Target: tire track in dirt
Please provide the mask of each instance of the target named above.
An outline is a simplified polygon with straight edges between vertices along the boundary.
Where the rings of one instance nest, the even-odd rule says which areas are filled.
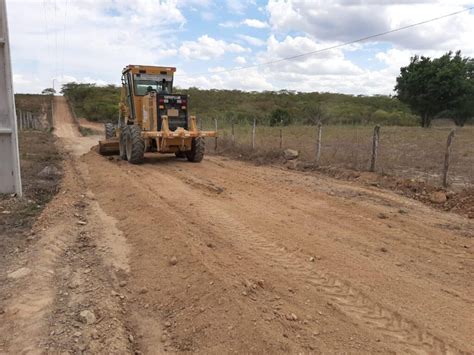
[[[315,297],[322,294],[330,300],[332,304],[353,321],[365,327],[370,327],[376,332],[390,340],[395,347],[400,347],[401,351],[415,353],[423,352],[445,354],[452,354],[463,353],[463,351],[454,346],[447,343],[443,340],[392,310],[379,304],[352,286],[346,281],[335,277],[326,271],[310,269],[299,260],[286,253],[279,252],[280,248],[273,243],[267,241],[265,237],[260,235],[238,222],[228,214],[217,208],[212,204],[189,192],[189,188],[185,186],[179,186],[173,182],[174,177],[166,174],[159,179],[167,186],[171,186],[179,191],[170,191],[172,196],[187,196],[188,202],[201,205],[200,214],[196,220],[201,220],[203,215],[213,215],[218,230],[232,232],[240,239],[245,241],[246,246],[260,259],[263,255],[267,260],[284,266],[284,270],[304,283],[308,283],[315,287],[318,293]],[[146,174],[146,169],[141,167],[130,172],[138,178],[143,178],[143,173]],[[177,210],[179,209],[179,203],[175,203],[172,199],[167,199],[167,204]],[[194,186],[206,186],[206,181],[201,183],[193,183]],[[150,190],[159,193],[159,188],[148,186]],[[195,178],[185,178],[184,182],[188,182]],[[207,186],[205,190],[214,191],[214,187],[208,190]]]
[[[474,266],[474,256],[464,248],[454,247],[433,236],[433,229],[417,222],[407,218],[403,219],[403,224],[397,223],[400,215],[398,206],[404,206],[398,200],[397,196],[385,193],[383,198],[376,195],[386,206],[384,213],[389,214],[397,221],[381,219],[378,216],[380,209],[375,209],[369,204],[366,209],[373,209],[372,216],[363,215],[357,216],[352,213],[353,219],[351,223],[371,234],[376,235],[380,228],[387,227],[391,229],[389,233],[391,243],[396,242],[398,246],[402,245],[408,248],[411,252],[415,251],[420,252],[420,238],[423,242],[423,248],[422,253],[426,254],[428,259],[434,259],[448,256],[457,261],[464,261],[469,265]],[[299,204],[299,194],[292,191],[290,196],[281,192],[276,192],[270,189],[264,192],[282,205],[291,205],[293,210],[309,218],[316,219],[320,218],[320,214],[316,212],[317,208],[304,204]],[[184,182],[198,188],[203,187],[208,190],[215,191],[220,195],[225,189],[225,181],[221,181],[220,185],[213,182],[208,178],[193,176],[188,176],[184,173],[174,169],[168,175],[179,178]],[[330,211],[323,221],[318,222],[328,228],[337,226],[339,221],[344,219],[348,209],[352,207],[353,202],[344,206],[325,203],[322,207]],[[248,185],[250,180],[252,185],[256,185],[255,178],[247,177],[238,181],[244,186]],[[363,248],[364,244],[355,240],[349,240],[352,245]],[[338,232],[344,235],[345,225],[341,225]],[[313,197],[315,202],[321,198],[320,194]],[[439,235],[448,234],[437,231]],[[240,175],[237,169],[234,175]],[[427,206],[427,213],[432,213]],[[291,197],[296,194],[296,198]]]
[[[223,297],[236,298],[232,306],[237,311],[246,314],[252,309],[259,316],[271,305],[278,305],[278,299],[284,301],[283,311],[316,313],[322,307],[330,308],[330,320],[342,337],[357,331],[360,338],[368,337],[365,350],[419,353],[461,353],[470,347],[468,340],[472,323],[461,324],[461,319],[468,319],[461,311],[473,306],[468,296],[471,285],[466,271],[456,272],[460,263],[472,261],[466,253],[456,251],[454,243],[436,248],[437,243],[457,238],[456,233],[433,227],[432,222],[467,223],[460,218],[437,212],[429,216],[425,226],[421,221],[421,216],[432,211],[411,201],[383,193],[373,192],[380,203],[373,205],[363,197],[356,199],[351,193],[357,189],[326,180],[313,187],[310,180],[297,185],[299,174],[283,172],[262,167],[263,173],[251,173],[256,169],[237,162],[233,168],[216,164],[205,164],[195,165],[169,159],[152,159],[142,166],[131,166],[124,162],[114,163],[90,153],[86,158],[96,189],[105,189],[98,200],[122,221],[120,227],[130,242],[146,241],[148,249],[134,245],[143,261],[135,261],[131,274],[149,281],[154,280],[143,273],[142,264],[148,263],[151,268],[162,264],[149,260],[157,250],[166,258],[173,252],[186,252],[189,267],[182,276],[171,276],[177,287],[185,287],[189,278],[214,283],[227,290],[237,290],[247,279],[256,284],[260,274],[270,285],[263,290],[253,291],[253,286],[244,286],[253,308],[237,291],[225,291]],[[315,341],[311,334],[313,323],[291,322],[275,309],[273,317],[280,325],[267,325],[269,333],[283,329],[291,329],[299,346],[315,346],[319,349],[348,351],[348,340],[342,340],[342,348],[336,348],[334,341],[340,338],[327,336]],[[352,280],[342,267],[333,268],[338,260],[343,262],[348,257],[345,267],[354,262],[368,262],[360,269],[366,273]],[[325,261],[308,263],[306,250],[318,246],[327,251],[337,250],[339,255],[329,254]],[[165,307],[159,306],[161,316],[179,319],[184,312],[179,303],[170,300]],[[314,228],[335,234],[350,230],[355,238],[339,239],[324,235],[312,239],[304,235]],[[369,267],[383,267],[389,279],[398,281],[389,289],[399,296],[389,297],[377,280],[384,275]],[[377,217],[377,213],[397,210],[408,205],[410,215],[386,221]],[[403,294],[422,290],[433,298],[428,304],[415,304],[426,298],[414,295],[403,304]],[[192,346],[177,349],[207,349],[201,341],[207,334],[202,331],[193,338]],[[408,265],[406,270],[385,263],[419,257],[416,264]],[[381,241],[387,242],[394,253],[383,254],[365,250],[379,246]],[[438,306],[445,308],[440,314],[457,314],[460,320],[435,314]],[[289,287],[300,291],[288,297],[281,291]],[[345,198],[327,195],[335,190]],[[218,244],[217,248],[206,246],[208,240]],[[172,323],[171,330],[178,331],[181,325]],[[126,193],[119,195],[120,186],[126,186]],[[105,201],[113,196],[115,207]],[[206,270],[206,276],[200,276],[198,270]],[[440,290],[444,280],[450,286]],[[372,260],[360,258],[365,252]],[[444,269],[452,273],[451,277],[444,275]],[[208,298],[217,297],[209,290]],[[374,339],[380,339],[379,349]],[[222,328],[229,324],[223,319]],[[160,291],[160,296],[171,297]],[[194,305],[186,300],[187,307]]]

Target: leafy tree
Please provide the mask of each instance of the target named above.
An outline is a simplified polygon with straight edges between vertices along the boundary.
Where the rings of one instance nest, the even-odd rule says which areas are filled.
[[[397,78],[397,83],[395,87],[399,99],[410,106],[412,110],[421,116],[421,127],[429,127],[434,116],[444,110],[450,110],[458,119],[456,123],[461,122],[473,114],[472,107],[472,101],[474,97],[472,70],[472,59],[468,58],[463,58],[459,50],[454,56],[451,51],[438,58],[431,60],[429,57],[417,56],[412,57],[409,66],[401,68],[400,74]]]
[[[291,122],[291,117],[287,110],[280,109],[276,109],[271,113],[270,120],[269,122],[270,126],[275,126],[279,125],[286,126],[290,124]]]
[[[53,88],[44,88],[46,89],[42,90],[41,94],[46,95],[54,95],[56,92],[57,91]]]

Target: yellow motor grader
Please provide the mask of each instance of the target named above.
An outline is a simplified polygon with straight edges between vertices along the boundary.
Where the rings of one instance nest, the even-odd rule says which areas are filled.
[[[122,85],[118,124],[105,123],[105,140],[99,142],[99,150],[102,155],[119,154],[121,158],[131,163],[136,164],[143,162],[145,152],[172,153],[181,158],[186,158],[192,162],[199,162],[203,159],[205,148],[204,137],[216,137],[216,131],[200,131],[197,126],[196,117],[188,115],[188,96],[173,93],[173,78],[176,68],[138,65],[129,65],[122,70]]]

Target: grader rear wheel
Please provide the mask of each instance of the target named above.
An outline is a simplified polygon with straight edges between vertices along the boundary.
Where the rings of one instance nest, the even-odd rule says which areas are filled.
[[[128,161],[133,164],[139,164],[143,162],[145,149],[145,143],[142,137],[141,133],[141,129],[138,125],[128,126],[128,134],[126,134],[126,141],[125,145],[126,155]]]
[[[189,162],[201,162],[204,156],[205,148],[205,142],[203,138],[199,137],[192,139],[191,150],[186,152],[186,156]]]
[[[104,127],[105,129],[105,137],[106,139],[110,139],[115,137],[115,125],[111,123],[105,123]]]

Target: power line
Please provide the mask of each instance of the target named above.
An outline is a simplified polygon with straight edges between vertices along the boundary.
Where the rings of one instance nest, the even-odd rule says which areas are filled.
[[[43,4],[44,23],[45,27],[45,32],[47,49],[50,66],[52,67],[52,58],[50,44],[49,28],[48,23],[47,11],[46,0],[43,0],[42,4]],[[54,71],[50,69],[50,74],[54,73],[52,72]]]
[[[67,21],[68,1],[69,0],[66,0],[65,7],[64,19],[63,36],[62,56],[61,71],[61,80],[62,80],[64,73],[65,52],[66,48],[66,35]]]
[[[55,51],[54,76],[57,77],[58,73],[58,37],[57,18],[57,0],[54,0],[54,24],[55,44]]]
[[[274,60],[242,67],[237,67],[210,72],[206,72],[177,75],[175,76],[187,76],[210,75],[238,71],[270,65],[303,57],[339,48],[360,42],[390,34],[436,21],[449,17],[473,10],[474,7],[470,7],[456,12],[450,13],[426,20],[401,27],[391,30],[360,38],[347,42],[300,54],[292,56]]]

